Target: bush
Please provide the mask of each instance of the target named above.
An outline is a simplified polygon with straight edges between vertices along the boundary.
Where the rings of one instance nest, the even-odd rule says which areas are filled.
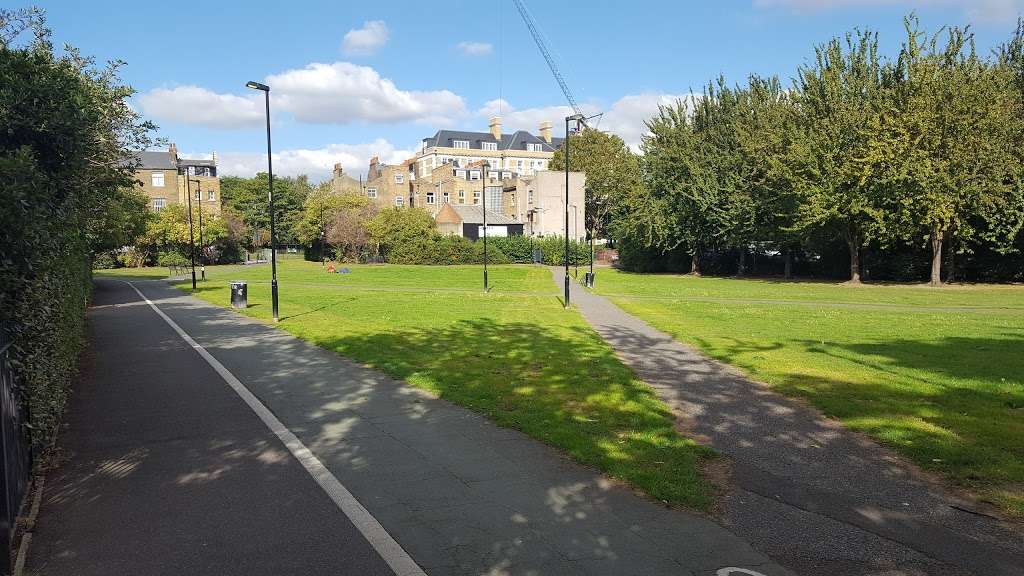
[[[119,262],[115,253],[109,252],[101,252],[93,255],[92,269],[96,270],[107,269],[112,269],[121,267],[121,263]]]
[[[32,438],[39,448],[52,437],[66,401],[68,388],[77,371],[79,354],[85,342],[85,309],[90,295],[93,255],[124,244],[141,220],[130,209],[146,210],[138,194],[128,195],[123,191],[135,188],[134,167],[124,161],[126,149],[143,149],[151,126],[142,122],[126,102],[132,89],[118,84],[116,63],[104,71],[93,68],[91,59],[69,50],[54,54],[40,13],[31,9],[15,12],[0,8],[0,37],[5,38],[0,51],[0,147],[0,241],[5,256],[0,260],[0,319],[7,321],[14,342],[9,352],[22,399],[28,399]],[[17,38],[36,38],[28,47],[16,47]]]
[[[177,252],[161,252],[157,261],[158,265],[163,267],[178,266],[185,266],[190,264],[190,259]]]

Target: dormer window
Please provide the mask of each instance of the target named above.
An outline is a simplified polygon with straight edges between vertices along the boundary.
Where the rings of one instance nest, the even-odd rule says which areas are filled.
[[[476,170],[471,170],[469,179],[472,180],[479,180],[480,178],[480,171]]]
[[[482,150],[486,150],[495,151],[497,150],[497,143],[495,142],[482,142]]]
[[[469,149],[469,140],[453,140],[453,147],[457,149]]]
[[[536,143],[528,143],[526,144],[527,148],[527,151],[536,152],[540,152],[544,149],[543,148],[542,144]]]

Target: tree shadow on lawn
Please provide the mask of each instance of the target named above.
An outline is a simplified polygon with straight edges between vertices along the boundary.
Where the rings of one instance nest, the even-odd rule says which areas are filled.
[[[716,357],[755,373],[768,369],[767,379],[783,394],[806,398],[827,415],[841,420],[849,427],[867,433],[904,454],[925,469],[941,473],[959,485],[974,489],[1002,491],[1005,506],[1024,514],[1024,336],[1008,332],[1001,337],[952,336],[930,341],[899,339],[873,342],[839,343],[803,340],[771,343],[753,343],[735,339],[727,346],[698,341],[703,348],[716,351]],[[762,365],[771,359],[771,352],[794,346],[809,355],[829,357],[827,366],[795,365],[802,373],[769,374],[773,368]],[[875,373],[867,382],[864,376],[843,378],[844,367],[852,365]],[[751,354],[762,363],[751,362]]]
[[[672,416],[650,389],[617,360],[612,352],[596,334],[584,327],[546,327],[532,323],[461,320],[439,329],[409,329],[355,336],[313,338],[317,345],[358,360],[434,392],[441,397],[483,413],[502,426],[513,428],[564,450],[583,463],[593,465],[616,477],[640,486],[654,498],[705,510],[712,500],[710,490],[699,474],[700,460],[714,453],[675,433]]]

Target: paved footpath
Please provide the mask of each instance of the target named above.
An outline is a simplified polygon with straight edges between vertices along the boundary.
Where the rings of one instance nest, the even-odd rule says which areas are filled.
[[[127,283],[99,278],[90,312],[90,348],[60,439],[65,462],[49,474],[26,570],[31,575],[321,575],[571,575],[776,576],[791,574],[728,530],[706,518],[658,506],[529,438],[291,336],[282,331],[187,296],[161,282],[133,282],[159,312]]]
[[[973,503],[955,498],[902,458],[827,418],[806,405],[785,398],[680,343],[572,281],[570,300],[624,361],[668,403],[689,433],[732,459],[732,491],[721,507],[724,525],[779,562],[801,574],[905,576],[1019,576],[1024,574],[1024,526],[1006,524],[986,515]],[[563,286],[564,268],[551,268],[555,284]]]

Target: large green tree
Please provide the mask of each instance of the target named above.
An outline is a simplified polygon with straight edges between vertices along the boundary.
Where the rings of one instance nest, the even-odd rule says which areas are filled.
[[[799,111],[789,156],[789,178],[800,201],[793,225],[805,232],[824,229],[841,237],[849,252],[851,282],[860,283],[860,250],[876,235],[883,222],[883,214],[876,202],[881,191],[872,175],[876,167],[865,161],[876,147],[883,117],[883,64],[879,56],[877,34],[867,31],[847,34],[844,40],[836,38],[816,48],[814,62],[799,69],[794,94]]]
[[[270,221],[269,214],[269,179],[266,173],[258,173],[255,177],[249,178],[227,176],[221,179],[222,202],[242,217],[247,227],[258,236],[269,238]],[[299,244],[299,230],[303,215],[304,201],[312,191],[312,187],[305,176],[293,177],[274,176],[275,224],[278,244]]]
[[[68,383],[76,372],[78,355],[83,343],[85,305],[89,299],[92,249],[105,249],[127,240],[139,227],[138,197],[124,191],[134,188],[134,164],[125,161],[129,151],[145,149],[153,126],[140,118],[127,103],[134,91],[118,79],[119,61],[100,68],[72,47],[54,52],[41,10],[0,10],[0,183],[0,247],[0,319],[6,320],[4,330],[13,332],[13,357],[30,400],[35,441],[46,443],[64,405]]]
[[[640,184],[640,159],[634,154],[620,137],[592,128],[588,128],[569,136],[570,156],[570,170],[584,172],[586,176],[585,219],[591,237],[607,236],[612,206]],[[555,152],[549,168],[555,171],[565,170],[564,146]]]

